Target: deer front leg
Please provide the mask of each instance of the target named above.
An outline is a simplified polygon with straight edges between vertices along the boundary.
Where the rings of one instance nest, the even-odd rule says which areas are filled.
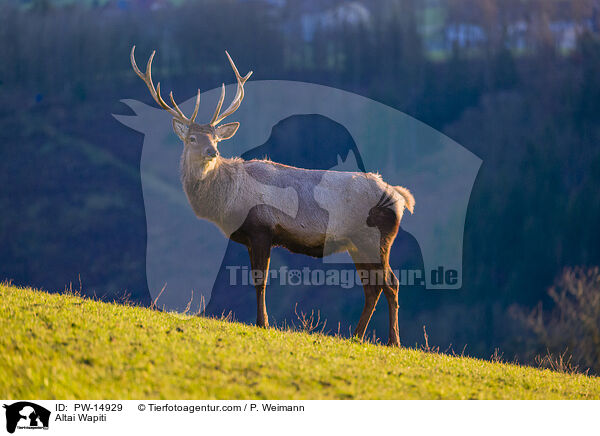
[[[251,264],[251,280],[255,286],[257,299],[257,326],[267,328],[269,325],[266,307],[265,292],[270,260],[271,241],[270,237],[260,235],[252,238],[248,248]]]

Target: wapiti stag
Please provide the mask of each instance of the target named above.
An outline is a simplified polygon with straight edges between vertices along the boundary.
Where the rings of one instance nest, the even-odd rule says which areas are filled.
[[[181,162],[181,181],[190,204],[197,216],[213,222],[231,239],[246,246],[249,253],[257,300],[257,326],[268,327],[265,292],[272,246],[282,246],[293,252],[319,257],[335,252],[347,251],[353,259],[364,288],[365,305],[353,335],[362,339],[382,290],[387,300],[389,308],[389,345],[399,345],[398,312],[398,281],[389,265],[389,255],[405,208],[413,213],[414,199],[407,188],[387,185],[378,174],[301,169],[265,160],[249,160],[222,157],[217,147],[219,142],[231,138],[240,126],[238,122],[219,124],[238,109],[244,97],[244,85],[252,71],[242,78],[228,52],[227,57],[237,79],[237,92],[230,106],[221,114],[225,93],[224,84],[213,116],[207,124],[197,124],[195,120],[199,109],[200,89],[197,94],[194,111],[189,118],[182,113],[170,92],[171,107],[161,96],[160,83],[154,86],[151,74],[151,66],[155,52],[149,58],[145,73],[141,72],[135,63],[134,46],[130,55],[133,70],[145,83],[155,101],[173,116],[173,129],[183,143]],[[293,188],[295,207],[275,207],[264,199],[273,196],[273,187],[282,188]]]

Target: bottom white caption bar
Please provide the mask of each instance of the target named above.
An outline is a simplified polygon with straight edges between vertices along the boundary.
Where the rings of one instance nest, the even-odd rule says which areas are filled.
[[[267,401],[255,400],[241,401],[191,400],[171,401],[88,401],[0,400],[5,407],[0,412],[1,434],[12,433],[25,436],[35,430],[46,430],[43,434],[76,435],[136,434],[155,435],[175,434],[180,435],[217,434],[264,435],[266,431],[287,434],[372,434],[390,430],[397,434],[444,434],[505,435],[509,432],[520,434],[571,434],[586,433],[597,428],[597,416],[600,405],[597,401],[347,401]]]

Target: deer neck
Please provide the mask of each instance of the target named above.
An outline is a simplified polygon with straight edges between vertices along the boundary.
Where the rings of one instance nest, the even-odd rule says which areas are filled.
[[[183,187],[189,202],[197,216],[213,222],[220,227],[223,221],[227,216],[230,204],[237,191],[239,167],[243,160],[238,158],[229,159],[218,156],[211,161],[209,165],[202,166],[189,158],[188,154],[184,152],[181,162],[181,179]]]

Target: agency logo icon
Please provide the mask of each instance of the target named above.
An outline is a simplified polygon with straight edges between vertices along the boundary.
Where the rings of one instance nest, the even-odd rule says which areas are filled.
[[[48,429],[50,416],[51,412],[45,408],[32,402],[21,401],[8,405],[2,405],[6,410],[6,429],[10,434],[14,433],[16,429]]]

